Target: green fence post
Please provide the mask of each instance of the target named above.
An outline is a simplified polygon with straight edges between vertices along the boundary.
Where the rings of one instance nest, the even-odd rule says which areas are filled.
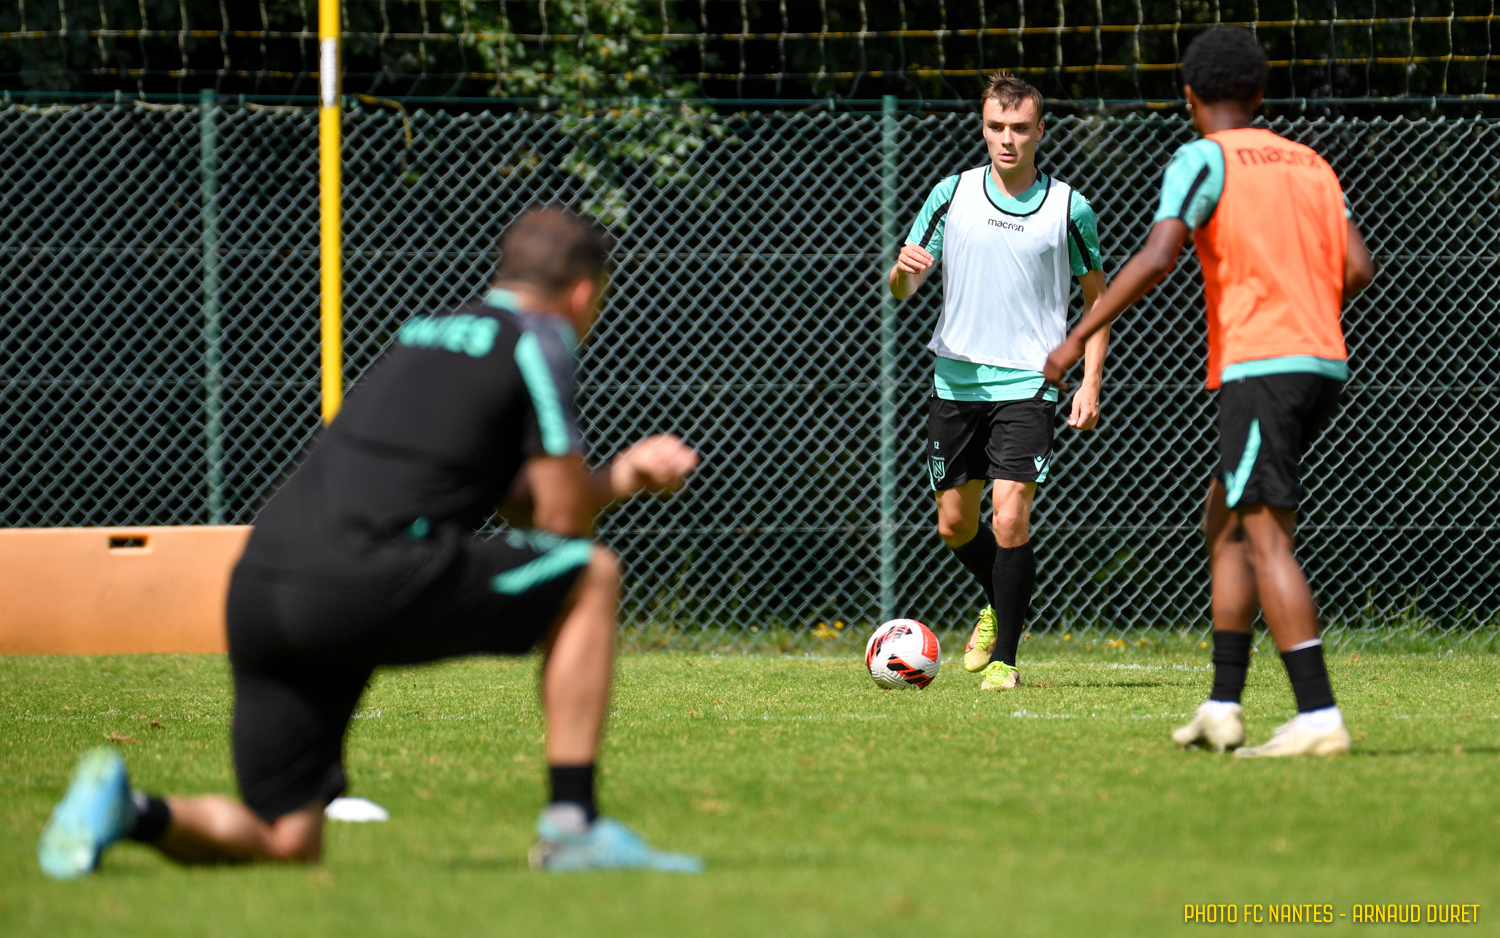
[[[222,426],[222,387],[218,255],[218,187],[216,157],[216,128],[214,118],[214,91],[204,88],[200,93],[199,111],[202,241],[202,307],[204,342],[204,402],[207,512],[209,524],[224,524],[225,520]]]
[[[880,439],[880,499],[879,552],[880,614],[883,622],[895,617],[896,420],[895,405],[896,368],[896,300],[885,283],[885,275],[895,260],[897,249],[897,217],[898,140],[897,97],[886,94],[882,99],[881,145],[882,243],[880,279],[881,306]]]

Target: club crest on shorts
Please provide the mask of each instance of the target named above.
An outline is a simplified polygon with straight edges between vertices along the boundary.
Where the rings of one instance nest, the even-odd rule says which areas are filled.
[[[933,456],[930,460],[930,473],[934,486],[946,476],[946,458]]]

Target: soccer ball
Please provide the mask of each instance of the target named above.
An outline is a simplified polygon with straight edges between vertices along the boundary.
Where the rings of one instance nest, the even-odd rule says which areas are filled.
[[[940,651],[938,639],[928,627],[914,619],[894,619],[878,627],[867,643],[866,662],[870,675],[881,689],[904,688],[924,688],[936,677],[940,663]]]

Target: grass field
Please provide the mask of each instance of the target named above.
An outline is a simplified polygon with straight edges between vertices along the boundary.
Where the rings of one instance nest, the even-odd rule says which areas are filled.
[[[221,657],[0,658],[0,934],[9,935],[828,935],[1163,935],[1206,926],[1183,925],[1185,903],[1331,903],[1333,926],[1260,927],[1274,933],[1406,934],[1419,928],[1351,924],[1354,903],[1480,903],[1480,922],[1467,932],[1500,934],[1500,655],[1336,654],[1330,668],[1357,741],[1355,755],[1331,761],[1249,761],[1173,749],[1165,734],[1196,705],[1208,686],[1207,651],[1124,649],[1087,653],[1028,646],[1019,691],[980,697],[976,679],[950,663],[927,692],[878,693],[853,660],[631,654],[621,660],[601,785],[602,806],[666,847],[704,854],[710,870],[700,877],[621,873],[558,877],[530,874],[523,864],[545,779],[534,660],[480,660],[382,673],[362,704],[347,748],[352,791],[389,807],[391,823],[331,826],[326,863],[315,868],[181,869],[132,844],[111,851],[98,876],[71,884],[43,880],[34,861],[35,838],[79,751],[115,738],[143,788],[188,791],[233,791],[226,736],[231,696]],[[1246,696],[1251,742],[1261,741],[1293,708],[1280,663],[1259,653]]]

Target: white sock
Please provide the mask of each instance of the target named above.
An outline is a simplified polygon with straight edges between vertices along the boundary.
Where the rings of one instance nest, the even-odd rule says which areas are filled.
[[[543,816],[566,834],[581,835],[588,832],[590,826],[583,806],[572,802],[559,801],[550,803],[543,811]]]
[[[1301,713],[1296,718],[1305,725],[1319,732],[1327,732],[1335,729],[1344,724],[1341,711],[1337,705]]]
[[[1207,700],[1199,707],[1204,713],[1213,717],[1222,719],[1226,716],[1243,711],[1241,704],[1229,701]]]

